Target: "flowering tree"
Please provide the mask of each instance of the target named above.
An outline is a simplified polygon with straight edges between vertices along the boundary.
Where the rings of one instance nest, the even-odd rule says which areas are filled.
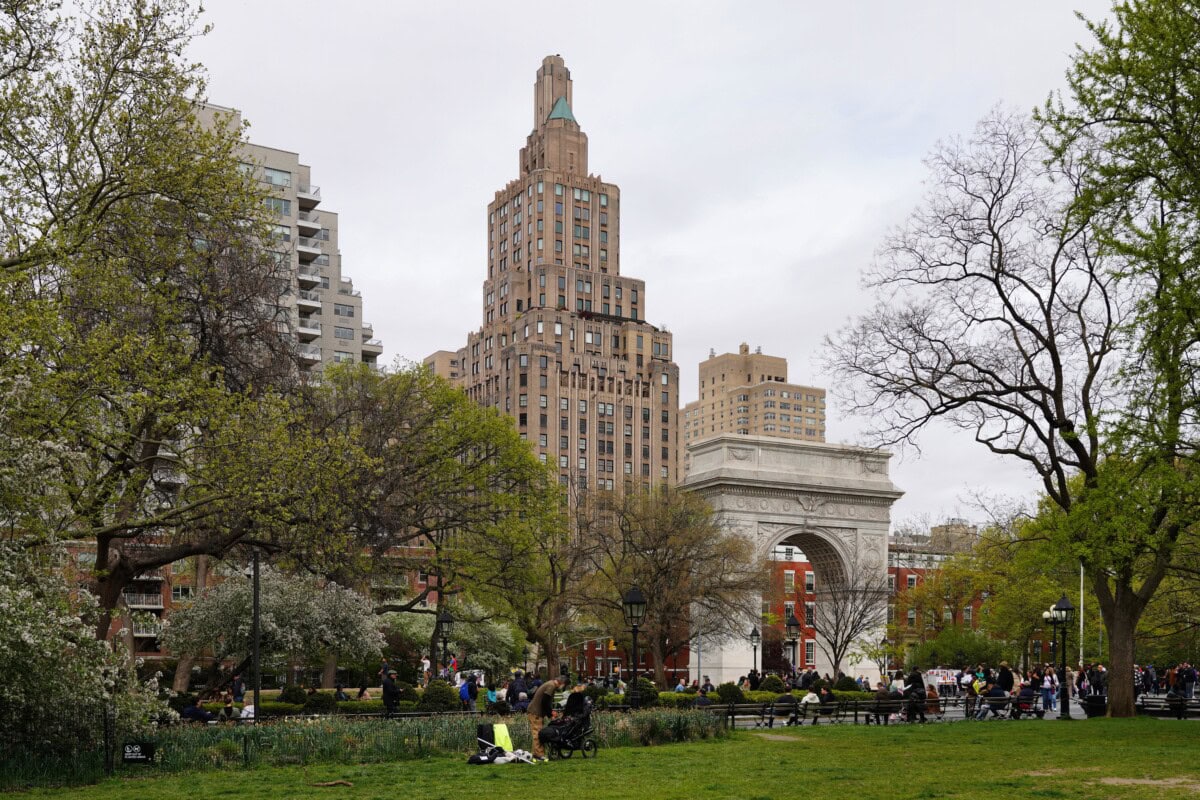
[[[308,660],[332,655],[349,661],[365,661],[380,655],[383,642],[371,604],[366,598],[337,584],[282,573],[268,567],[260,574],[260,611],[261,649],[264,659]],[[193,653],[208,650],[219,660],[234,659],[245,665],[252,650],[252,582],[239,575],[221,583],[172,615],[163,632],[163,642],[170,651]]]
[[[70,754],[99,746],[104,713],[114,714],[119,732],[131,733],[166,712],[156,697],[156,682],[138,684],[132,665],[123,651],[114,651],[106,641],[95,639],[91,626],[98,609],[94,596],[68,586],[59,553],[41,551],[37,556],[23,548],[0,542],[0,636],[0,733],[8,758],[20,758],[30,754],[22,748],[36,748],[38,758]]]

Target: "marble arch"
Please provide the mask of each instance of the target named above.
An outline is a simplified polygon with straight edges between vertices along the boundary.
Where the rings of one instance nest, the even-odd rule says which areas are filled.
[[[903,494],[890,480],[888,473],[889,452],[849,446],[737,435],[722,435],[688,447],[691,468],[682,488],[700,493],[712,504],[723,527],[751,538],[764,557],[780,546],[792,545],[803,551],[813,565],[818,581],[834,579],[851,568],[880,575],[886,574],[890,506]],[[701,650],[700,670],[715,681],[735,680],[750,670],[752,653],[749,643],[733,641]],[[752,625],[757,610],[747,608],[747,629]],[[817,670],[828,671],[817,648]]]

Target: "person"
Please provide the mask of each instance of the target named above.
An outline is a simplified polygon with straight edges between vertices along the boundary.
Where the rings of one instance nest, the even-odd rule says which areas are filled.
[[[695,708],[700,708],[711,705],[712,701],[708,696],[708,690],[702,687],[698,690],[696,699],[694,703]]]
[[[463,710],[470,712],[476,711],[478,692],[477,677],[472,673],[465,679],[460,688],[460,698],[463,702]]]
[[[339,683],[335,685],[335,693],[334,697],[337,702],[343,702],[348,701],[352,698],[346,693],[344,684]]]
[[[397,712],[400,693],[395,680],[397,673],[395,669],[389,669],[383,681],[382,687],[383,701],[385,709],[385,716],[390,717]]]
[[[757,691],[761,683],[761,678],[756,669],[752,669],[746,678],[751,691]]]
[[[710,679],[708,675],[703,676],[703,681],[700,688],[707,693],[715,692],[715,688]]]
[[[431,663],[429,658],[427,655],[423,655],[421,659],[421,672],[423,685],[427,685],[430,678],[430,673]]]
[[[1036,708],[1037,696],[1031,683],[1022,681],[1012,709],[1012,715],[1013,719],[1019,719],[1022,714],[1027,714],[1032,715],[1037,713]]]
[[[1186,690],[1177,685],[1169,690],[1166,695],[1166,702],[1169,709],[1174,713],[1177,719],[1182,720],[1186,719],[1187,705]]]
[[[925,709],[926,713],[932,714],[936,717],[940,717],[941,713],[939,690],[932,684],[926,687],[926,699]]]
[[[1052,711],[1056,709],[1056,689],[1058,685],[1058,681],[1055,671],[1052,667],[1047,667],[1042,676],[1041,683],[1041,687],[1043,702],[1043,709],[1047,711]]]
[[[685,692],[687,688],[685,682],[685,678],[680,678],[674,690],[675,693],[681,693]]]
[[[359,701],[369,701],[373,699],[365,682],[360,688],[355,699]]]
[[[1000,688],[1007,694],[1012,694],[1015,685],[1014,676],[1009,666],[1007,661],[1001,661],[997,678],[997,682]]]
[[[919,669],[915,666],[907,678],[903,691],[908,701],[907,720],[912,723],[918,715],[921,723],[926,723],[925,710],[926,693],[924,679]]]
[[[240,717],[241,720],[253,720],[255,716],[255,706],[251,703],[246,703],[241,710]]]
[[[810,688],[807,694],[800,701],[805,708],[805,716],[811,716],[813,725],[817,724],[821,699],[816,690]]]
[[[554,696],[559,687],[561,678],[552,676],[538,687],[530,700],[527,712],[531,734],[533,759],[537,761],[546,761],[545,749],[538,737],[546,719],[552,716]]]
[[[246,688],[245,683],[239,673],[232,676],[231,689],[233,699],[235,703],[242,703],[244,699]]]
[[[202,708],[196,698],[192,697],[180,713],[181,718],[185,720],[191,720],[203,723],[207,723],[214,720],[216,715]]]
[[[1008,697],[996,682],[988,682],[980,696],[979,703],[979,711],[974,719],[983,721],[989,712],[998,717]]]
[[[866,715],[867,724],[870,724],[873,716],[875,724],[888,725],[891,705],[891,695],[886,685],[881,681],[876,683],[876,689],[874,695],[875,702],[871,712]]]
[[[567,697],[563,711],[564,717],[575,717],[580,716],[586,713],[587,697],[585,693],[586,685],[581,678],[576,680],[570,692]]]
[[[232,692],[228,690],[222,693],[221,697],[223,704],[222,710],[218,715],[218,719],[222,721],[232,721],[238,717],[238,713],[234,706],[234,700]]]

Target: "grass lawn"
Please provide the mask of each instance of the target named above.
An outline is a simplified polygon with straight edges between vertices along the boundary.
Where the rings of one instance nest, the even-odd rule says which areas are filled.
[[[567,796],[591,800],[650,799],[844,797],[859,799],[958,798],[1009,800],[1016,798],[1194,798],[1200,795],[1200,761],[1194,756],[1196,723],[1141,718],[1132,720],[1006,721],[887,727],[823,726],[736,733],[731,739],[641,748],[602,749],[597,760],[573,759],[537,765],[467,766],[463,756],[358,766],[335,765],[185,773],[158,777],[116,778],[93,787],[32,791],[11,796],[93,799],[138,797],[188,800],[225,797],[282,798],[354,798],[456,800]],[[348,780],[354,787],[313,787],[314,782]]]

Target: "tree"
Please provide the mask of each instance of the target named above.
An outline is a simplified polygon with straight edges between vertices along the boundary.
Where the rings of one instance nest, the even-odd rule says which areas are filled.
[[[332,486],[355,465],[351,444],[317,437],[287,393],[297,377],[286,307],[279,302],[289,276],[280,253],[273,252],[261,191],[239,167],[240,132],[221,119],[201,125],[193,98],[202,96],[201,74],[181,56],[197,31],[193,11],[181,0],[154,3],[92,2],[79,20],[58,16],[56,3],[6,3],[0,37],[25,47],[0,73],[0,231],[0,300],[9,312],[0,317],[0,383],[21,409],[8,432],[17,452],[10,464],[33,463],[40,493],[4,509],[10,529],[30,542],[63,539],[94,543],[97,557],[92,583],[104,611],[96,619],[98,637],[107,636],[111,615],[121,612],[122,589],[139,573],[195,555],[222,556],[241,542],[312,560],[338,551],[340,524]],[[18,481],[0,488],[0,496],[12,497],[22,488]],[[0,468],[6,483],[16,471]]]
[[[971,142],[942,144],[929,159],[933,189],[907,224],[890,237],[868,282],[887,299],[830,343],[830,357],[843,385],[853,385],[852,409],[871,416],[880,441],[907,441],[937,419],[965,429],[992,452],[1023,461],[1040,477],[1050,503],[1066,517],[1058,529],[1091,574],[1112,642],[1128,643],[1113,650],[1111,712],[1132,715],[1133,632],[1142,607],[1165,573],[1184,526],[1176,515],[1183,492],[1178,481],[1189,473],[1177,469],[1183,406],[1176,401],[1160,402],[1136,380],[1155,382],[1159,360],[1144,357],[1148,318],[1136,312],[1147,299],[1148,283],[1124,273],[1126,262],[1098,230],[1092,204],[1085,202],[1092,178],[1086,157],[1075,146],[1053,151],[1039,141],[1044,131],[1013,115],[994,113],[980,123]],[[1147,452],[1133,445],[1140,396],[1167,412],[1156,419],[1173,443]],[[1101,524],[1106,512],[1124,508],[1121,524]],[[1148,502],[1128,504],[1121,497],[1131,491]]]
[[[883,630],[890,591],[887,575],[869,570],[856,557],[840,571],[825,577],[814,598],[813,616],[817,645],[832,663],[835,679],[841,672],[842,663],[855,642],[870,637]]]
[[[120,737],[146,729],[164,707],[156,698],[156,680],[143,685],[137,682],[133,665],[124,655],[93,636],[90,626],[98,608],[94,597],[71,586],[66,580],[65,560],[61,551],[49,549],[37,552],[6,542],[0,544],[0,611],[4,616],[4,625],[0,626],[0,666],[6,678],[0,686],[0,736],[6,744],[5,758],[43,759],[67,756],[102,746],[100,721],[107,709],[115,712]]]
[[[483,608],[473,603],[458,603],[454,610],[455,625],[450,643],[451,650],[458,658],[461,670],[482,670],[488,680],[506,678],[513,666],[520,663],[523,638],[506,622],[490,618]],[[389,613],[379,618],[393,650],[392,656],[416,664],[428,648],[436,623],[433,616],[407,613]]]
[[[615,531],[594,541],[593,570],[587,584],[587,609],[601,620],[601,628],[610,631],[624,630],[621,599],[630,586],[639,585],[647,599],[645,620],[640,628],[641,640],[653,662],[656,682],[665,685],[665,660],[700,635],[707,644],[743,634],[756,596],[764,590],[767,571],[756,557],[752,541],[722,529],[715,520],[711,508],[701,496],[664,486],[649,493],[627,492],[614,508]]]
[[[260,652],[265,664],[273,661],[308,662],[321,660],[330,655],[350,661],[362,662],[379,656],[383,642],[376,616],[368,599],[349,589],[311,577],[289,574],[265,566],[260,574]],[[217,662],[230,659],[240,662],[234,672],[246,670],[250,662],[252,651],[252,580],[238,574],[212,588],[172,614],[162,633],[162,643],[173,652],[211,652]]]

